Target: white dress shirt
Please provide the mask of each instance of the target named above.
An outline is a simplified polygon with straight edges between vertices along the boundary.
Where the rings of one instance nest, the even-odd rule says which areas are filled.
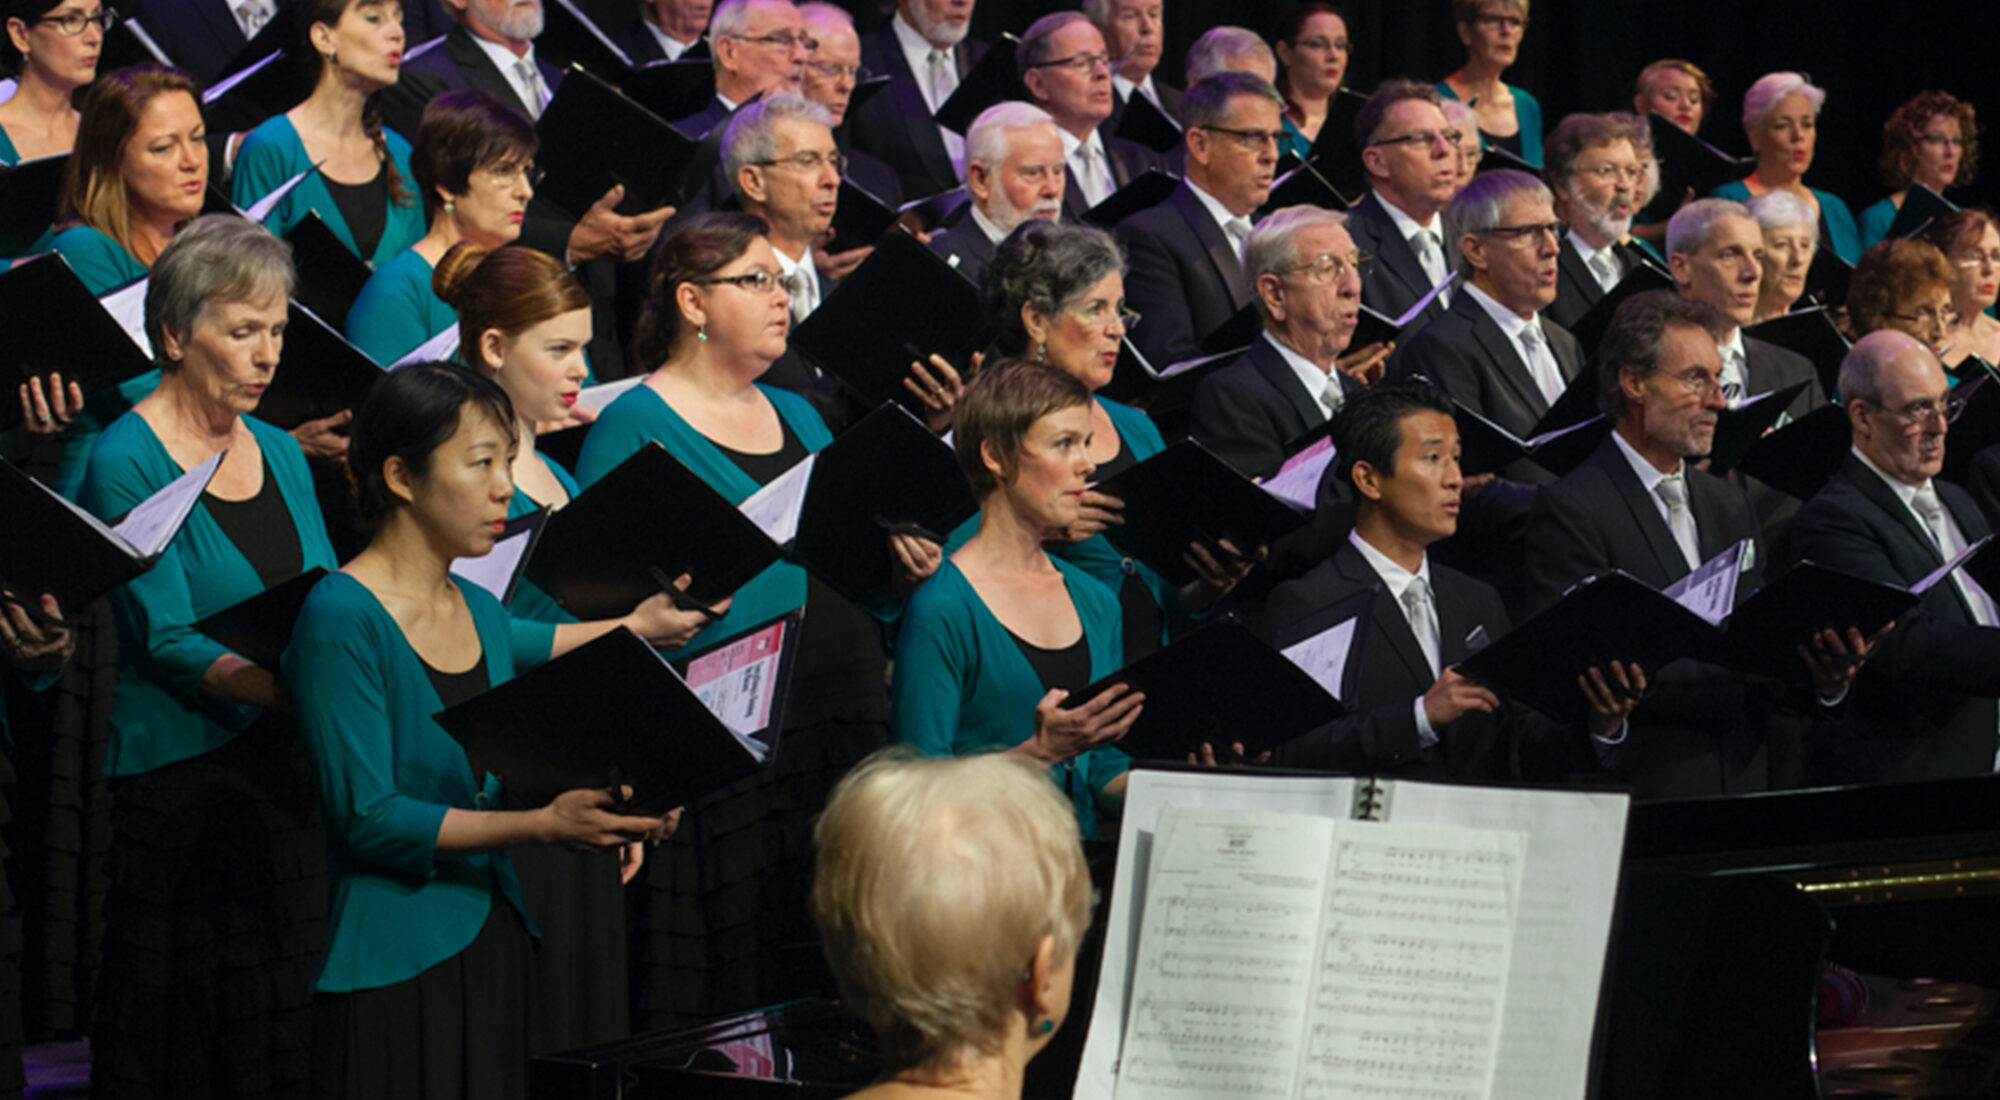
[[[1381,580],[1393,606],[1409,623],[1409,611],[1403,600],[1404,592],[1420,578],[1432,594],[1432,605],[1435,612],[1435,587],[1432,583],[1427,553],[1414,573],[1405,569],[1374,548],[1356,531],[1350,530],[1348,539]],[[1420,747],[1428,748],[1437,744],[1439,738],[1425,711],[1423,694],[1419,694],[1413,703]],[[1410,623],[1412,634],[1418,636],[1421,650],[1422,625]]]
[[[1424,251],[1412,238],[1422,231],[1433,235],[1437,247],[1436,270],[1425,264],[1426,276],[1434,287],[1449,274],[1448,251],[1444,246],[1444,235],[1441,214],[1434,213],[1427,223],[1419,223],[1376,190],[1374,194],[1378,203],[1389,215],[1396,226],[1399,237],[1406,241],[1422,263]],[[1441,304],[1448,305],[1453,291],[1448,290],[1438,298]]]
[[[1595,280],[1605,292],[1611,291],[1622,278],[1623,266],[1617,253],[1615,241],[1595,250],[1572,229],[1567,232],[1567,239],[1583,261]]]
[[[1341,399],[1336,370],[1324,370],[1288,346],[1267,330],[1262,336],[1279,354],[1314,400],[1325,418],[1329,420],[1340,407]]]
[[[1220,201],[1190,180],[1185,180],[1190,189],[1232,243],[1239,258],[1250,230],[1249,217],[1235,215]]]
[[[683,43],[669,35],[648,19],[641,19],[642,23],[660,47],[668,61],[678,61],[686,51],[692,47],[693,43]]]
[[[1555,404],[1568,385],[1540,326],[1538,313],[1525,319],[1511,309],[1499,303],[1479,287],[1466,283],[1464,289],[1496,323],[1514,346],[1529,374],[1550,405]],[[1524,335],[1531,326],[1536,330],[1536,341],[1532,341]]]
[[[538,66],[532,41],[525,54],[517,56],[509,47],[474,33],[470,35],[472,41],[488,56],[519,99],[521,103],[529,107],[531,116],[538,116],[540,109],[547,105],[541,94],[527,84],[522,78],[519,68],[522,59]]]
[[[254,37],[255,33],[274,15],[276,10],[274,0],[229,0],[228,6],[235,21],[247,39]]]
[[[891,27],[929,111],[934,117],[958,82],[955,47],[942,50],[947,56],[947,86],[941,90],[932,83],[931,55],[937,49],[910,24],[900,10],[891,18]],[[939,125],[939,132],[958,178],[963,181],[965,173],[965,139],[955,131]]]
[[[1117,187],[1106,148],[1098,130],[1093,129],[1086,139],[1079,139],[1063,128],[1057,126],[1057,133],[1062,144],[1064,160],[1083,192],[1087,206],[1093,207],[1105,200]],[[1095,156],[1095,176],[1086,161],[1087,156]],[[1092,193],[1091,182],[1095,178],[1099,193]]]
[[[795,323],[802,321],[820,304],[818,276],[812,249],[809,245],[798,260],[791,259],[780,249],[773,249],[785,278],[792,281],[795,288],[790,305],[791,315]]]

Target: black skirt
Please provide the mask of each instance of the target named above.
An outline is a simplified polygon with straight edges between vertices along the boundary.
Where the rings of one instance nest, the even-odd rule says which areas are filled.
[[[630,1034],[629,980],[625,904],[618,852],[573,851],[551,846],[520,848],[509,853],[529,912],[541,936],[535,948],[538,1004],[531,1052],[535,1053],[569,1050],[625,1038]]]
[[[289,724],[268,717],[233,741],[200,757],[115,781],[110,893],[96,1028],[93,1032],[93,1096],[306,1097],[311,1067],[311,990],[320,962],[328,906],[323,828],[309,772]]]
[[[528,1055],[533,1003],[534,942],[513,906],[496,895],[481,931],[463,951],[414,977],[392,985],[348,993],[319,995],[314,1002],[314,1098],[321,1100],[524,1100],[528,1094]]]

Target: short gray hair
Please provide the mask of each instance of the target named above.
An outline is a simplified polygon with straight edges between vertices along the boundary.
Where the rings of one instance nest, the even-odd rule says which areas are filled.
[[[194,329],[203,311],[212,305],[257,301],[272,293],[288,299],[295,284],[291,245],[255,221],[233,214],[205,214],[175,235],[152,266],[144,302],[145,328],[163,370],[176,365],[165,357],[163,331],[169,329],[184,338]]]
[[[1284,111],[1285,101],[1270,83],[1255,74],[1225,70],[1205,76],[1185,91],[1182,104],[1182,122],[1184,130],[1227,124],[1231,119],[1231,102],[1240,97],[1262,98]]]
[[[1795,94],[1804,94],[1815,116],[1822,109],[1826,96],[1825,91],[1809,82],[1804,74],[1790,71],[1780,71],[1767,74],[1757,80],[1744,95],[1742,123],[1746,131],[1755,132],[1778,103]]]
[[[974,121],[966,134],[966,163],[980,163],[997,170],[1011,152],[1011,133],[1044,125],[1055,126],[1054,120],[1046,111],[1030,103],[1019,101],[1004,101],[983,111]]]
[[[1726,199],[1707,198],[1693,201],[1684,206],[1671,217],[1668,223],[1666,241],[1668,255],[1692,255],[1704,246],[1715,223],[1727,217],[1751,218],[1751,214],[1741,203]]]
[[[749,24],[749,9],[753,4],[769,2],[766,0],[720,0],[713,9],[708,31],[712,54],[712,67],[719,72],[721,64],[719,51],[713,51],[713,42],[725,36],[740,37],[747,32]]]
[[[1637,294],[1619,305],[1597,351],[1600,408],[1615,421],[1627,407],[1620,379],[1627,372],[1642,380],[1659,371],[1666,348],[1667,333],[1675,328],[1698,328],[1719,343],[1736,325],[1709,304],[1665,290]]]
[[[728,124],[723,136],[724,167],[731,185],[740,192],[739,173],[742,166],[772,161],[778,154],[777,123],[783,119],[791,119],[832,128],[831,116],[824,107],[789,92],[771,96],[739,109]]]
[[[1267,43],[1255,33],[1239,26],[1219,25],[1202,34],[1189,49],[1185,67],[1185,78],[1189,86],[1217,73],[1231,71],[1228,64],[1231,59],[1247,55],[1260,56],[1267,61],[1275,73],[1276,59]]]
[[[827,0],[807,0],[796,5],[799,12],[809,22],[816,18],[825,18],[850,28],[854,26],[853,15],[845,9]]]
[[[1066,27],[1078,23],[1093,23],[1082,11],[1065,10],[1055,12],[1037,19],[1022,35],[1016,48],[1017,72],[1024,78],[1029,71],[1053,59],[1051,43],[1054,35]]]
[[[986,273],[984,290],[990,316],[999,329],[1002,349],[1018,355],[1027,350],[1028,335],[1020,313],[1025,304],[1048,318],[1077,301],[1106,276],[1125,270],[1125,256],[1116,241],[1101,229],[1084,225],[1060,225],[1033,217],[1023,222],[1000,243]]]
[[[1467,235],[1483,236],[1499,226],[1506,206],[1516,197],[1524,195],[1553,206],[1553,198],[1547,186],[1536,176],[1514,169],[1499,169],[1477,175],[1460,190],[1443,213],[1443,225],[1447,242],[1459,242]],[[1469,258],[1461,255],[1460,272],[1469,278],[1473,273]]]
[[[1742,206],[1763,230],[1781,229],[1803,224],[1808,227],[1814,248],[1819,248],[1819,229],[1817,215],[1803,200],[1788,190],[1781,189],[1748,199]]]
[[[1304,261],[1296,242],[1296,234],[1312,226],[1327,225],[1345,227],[1345,215],[1315,205],[1302,204],[1283,208],[1268,215],[1253,228],[1244,246],[1243,263],[1246,277],[1252,286],[1265,274],[1280,275]],[[1255,299],[1260,313],[1268,317],[1262,296],[1258,294]]]

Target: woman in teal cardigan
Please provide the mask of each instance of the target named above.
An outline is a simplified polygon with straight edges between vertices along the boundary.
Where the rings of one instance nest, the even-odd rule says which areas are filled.
[[[1501,82],[1502,73],[1515,62],[1528,20],[1528,0],[1453,0],[1452,6],[1458,36],[1469,52],[1465,66],[1436,84],[1441,97],[1463,101],[1472,108],[1479,122],[1479,139],[1484,147],[1500,149],[1539,170],[1543,163],[1543,116],[1538,100],[1524,89]]]
[[[282,663],[300,730],[315,765],[327,823],[332,883],[331,929],[318,980],[314,1038],[318,1095],[347,1097],[526,1097],[534,935],[506,849],[547,844],[609,848],[664,836],[672,819],[617,815],[611,791],[572,789],[537,810],[501,810],[499,780],[476,776],[458,744],[432,715],[620,625],[659,645],[689,636],[694,623],[658,595],[621,620],[561,625],[512,619],[489,593],[452,580],[451,561],[490,552],[514,491],[508,459],[515,443],[515,413],[496,385],[461,367],[427,363],[396,372],[375,387],[354,420],[351,456],[363,515],[376,525],[369,547],[313,588]]]
[[[1712,196],[1740,202],[1779,189],[1788,190],[1817,210],[1821,243],[1851,266],[1859,262],[1862,250],[1854,216],[1846,203],[1833,194],[1805,186],[1803,177],[1812,165],[1816,151],[1817,116],[1824,103],[1826,93],[1795,72],[1774,72],[1762,77],[1745,93],[1742,122],[1756,156],[1756,167],[1750,176],[1715,189]]]
[[[0,65],[15,75],[16,91],[0,105],[0,163],[11,164],[70,152],[77,138],[80,115],[74,104],[75,92],[95,79],[98,59],[105,35],[118,16],[101,0],[8,0],[0,9],[6,21],[19,20],[23,28],[0,33]],[[37,254],[48,250],[51,234],[45,232],[21,254]],[[45,212],[53,220],[55,210]]]
[[[1976,176],[1979,129],[1974,105],[1940,90],[1923,91],[1901,105],[1884,124],[1878,171],[1890,194],[1862,210],[1858,218],[1858,246],[1863,252],[1886,237],[1912,186],[1921,185],[1941,196],[1949,189],[1969,185]]]
[[[411,187],[410,145],[402,136],[383,129],[380,92],[396,84],[404,42],[403,25],[388,0],[301,0],[296,18],[302,30],[300,59],[312,92],[303,102],[257,127],[242,139],[231,181],[234,204],[247,209],[299,173],[314,169],[267,214],[266,225],[281,236],[311,213],[317,215],[344,246],[372,268],[408,248],[425,234],[423,214]]]
[[[1095,463],[1089,453],[1098,410],[1085,386],[1068,374],[1037,363],[1009,360],[989,366],[970,384],[959,404],[953,444],[979,504],[978,530],[911,599],[899,634],[893,690],[896,737],[927,755],[961,755],[986,751],[1017,751],[1045,763],[1071,802],[1085,837],[1103,836],[1102,820],[1122,799],[1129,758],[1111,745],[1137,718],[1144,697],[1118,688],[1069,708],[1065,698],[1121,667],[1119,607],[1111,592],[1043,548],[1044,532],[1078,521]]]

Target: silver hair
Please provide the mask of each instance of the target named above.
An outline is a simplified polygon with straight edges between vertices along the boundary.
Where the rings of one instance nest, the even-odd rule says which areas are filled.
[[[750,8],[755,4],[766,3],[770,0],[719,0],[712,12],[708,32],[710,45],[724,37],[741,37],[749,30]],[[712,66],[717,73],[721,72],[721,60],[719,51],[713,51]]]
[[[1443,227],[1447,242],[1461,241],[1465,235],[1482,236],[1499,226],[1506,206],[1516,197],[1524,195],[1553,206],[1553,197],[1547,186],[1535,176],[1515,169],[1500,169],[1477,175],[1460,190],[1443,213]],[[1473,274],[1469,259],[1461,255],[1460,272],[1468,278]]]
[[[1108,25],[1111,21],[1116,0],[1083,0],[1080,6],[1081,13],[1092,22],[1101,28]]]
[[[1261,98],[1284,110],[1286,103],[1272,85],[1256,74],[1225,69],[1190,85],[1184,94],[1181,110],[1181,121],[1185,130],[1230,124],[1233,114],[1233,102],[1240,97]]]
[[[1803,200],[1788,190],[1774,190],[1762,196],[1752,197],[1742,204],[1747,212],[1763,230],[1781,229],[1803,224],[1808,227],[1814,249],[1819,248],[1819,229],[1817,215]]]
[[[853,15],[845,9],[826,0],[808,0],[797,5],[797,11],[810,22],[816,18],[824,18],[853,29],[854,24]]]
[[[1052,38],[1062,29],[1078,23],[1091,24],[1091,20],[1081,12],[1072,10],[1055,12],[1037,19],[1022,35],[1016,48],[1016,64],[1018,72],[1024,77],[1031,70],[1053,59]]]
[[[154,262],[144,300],[145,329],[163,369],[171,369],[172,363],[165,358],[163,331],[170,328],[183,340],[194,329],[204,310],[213,305],[261,300],[268,295],[290,297],[295,281],[291,245],[255,221],[232,214],[204,215],[176,234]]]
[[[1190,86],[1213,74],[1229,70],[1229,61],[1234,58],[1249,55],[1261,56],[1275,72],[1276,60],[1268,44],[1257,34],[1239,26],[1219,25],[1202,34],[1191,47],[1187,56],[1185,80]]]
[[[1693,201],[1684,206],[1670,218],[1667,229],[1666,248],[1668,255],[1682,254],[1691,255],[1704,246],[1714,223],[1726,217],[1751,218],[1751,213],[1740,203],[1732,200],[1708,198]]]
[[[1809,82],[1804,74],[1790,71],[1780,71],[1767,74],[1757,80],[1744,95],[1742,123],[1746,131],[1753,132],[1759,128],[1776,105],[1792,95],[1803,93],[1816,116],[1822,108],[1826,97],[1825,91]]]
[[[1345,215],[1315,205],[1301,204],[1280,209],[1268,215],[1253,228],[1244,246],[1243,261],[1246,277],[1253,286],[1265,274],[1281,275],[1304,261],[1295,239],[1299,232],[1313,226],[1328,225],[1345,227]],[[1266,310],[1261,295],[1256,298],[1260,312]]]
[[[794,93],[781,93],[746,106],[736,112],[723,135],[724,167],[731,185],[740,191],[739,172],[744,165],[772,161],[778,154],[777,123],[787,118],[832,128],[831,116],[825,108]]]
[[[1054,120],[1046,111],[1030,103],[1018,101],[1005,101],[987,109],[976,118],[966,134],[966,158],[968,163],[982,163],[995,170],[1005,161],[1011,149],[1011,133],[1044,125],[1055,126]]]

